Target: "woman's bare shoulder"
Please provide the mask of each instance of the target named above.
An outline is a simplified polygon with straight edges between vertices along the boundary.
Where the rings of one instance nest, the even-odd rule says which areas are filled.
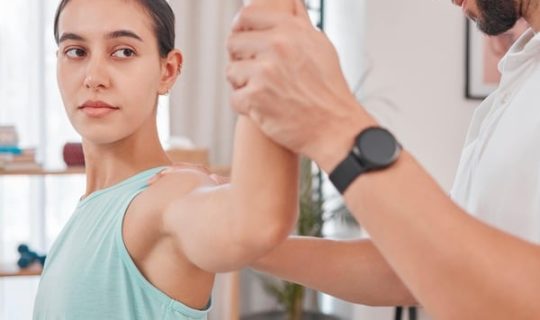
[[[216,185],[212,180],[209,175],[202,171],[187,168],[180,170],[176,167],[173,172],[169,170],[150,183],[150,186],[134,198],[127,210],[124,222],[124,236],[130,250],[130,253],[135,257],[145,256],[148,250],[162,238],[163,234],[163,215],[166,210],[174,201],[181,200],[185,197],[201,188],[207,188]],[[140,252],[136,248],[145,248]]]
[[[151,181],[150,186],[139,196],[142,207],[147,210],[155,210],[162,211],[173,201],[179,200],[188,194],[196,191],[201,188],[207,188],[216,186],[217,184],[212,178],[209,173],[203,171],[196,168],[186,167],[166,169],[160,173]]]

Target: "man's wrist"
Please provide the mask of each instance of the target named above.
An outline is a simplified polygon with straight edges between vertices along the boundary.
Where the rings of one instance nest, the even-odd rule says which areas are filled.
[[[351,116],[352,121],[337,128],[336,132],[330,132],[321,138],[320,144],[311,151],[312,154],[307,154],[307,156],[314,160],[320,166],[322,170],[328,173],[333,171],[347,156],[351,150],[358,134],[363,130],[369,127],[377,126],[376,121],[362,112],[358,116],[352,115]]]
[[[354,141],[354,136],[349,137],[343,137],[335,138],[340,140],[339,142],[335,141],[330,141],[326,144],[329,147],[322,147],[315,152],[318,153],[311,157],[319,166],[322,170],[328,173],[335,169],[336,166],[347,156],[351,149],[353,145]],[[361,130],[359,128],[358,132]]]

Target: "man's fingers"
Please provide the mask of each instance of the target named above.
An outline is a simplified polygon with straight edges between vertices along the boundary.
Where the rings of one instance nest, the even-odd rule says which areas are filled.
[[[292,13],[286,13],[274,10],[270,10],[253,5],[247,5],[241,9],[235,18],[233,23],[232,30],[234,32],[240,32],[252,30],[267,30],[273,28],[281,23],[285,19],[290,17]]]
[[[294,14],[295,16],[303,18],[306,21],[311,22],[307,9],[303,0],[293,0],[294,4]]]
[[[249,5],[245,6],[239,11],[234,20],[232,28],[232,33],[254,30],[265,30],[272,29],[291,18],[291,14],[299,18],[306,24],[311,25],[310,17],[302,0],[293,0],[294,4],[293,12],[288,12],[278,11],[254,5]]]
[[[294,3],[290,0],[245,0],[243,1],[245,5],[251,5],[264,8],[264,9],[285,12],[292,12],[294,7]]]
[[[148,185],[151,185],[158,181],[161,177],[161,172],[160,172],[156,174],[150,178],[147,182]]]
[[[210,171],[206,166],[200,164],[186,163],[176,163],[173,165],[168,167],[156,174],[148,180],[147,184],[151,185],[155,183],[164,176],[180,171],[187,170],[194,170],[199,171],[208,175],[212,175]]]
[[[270,87],[268,84],[272,79],[276,79],[276,66],[271,59],[256,59],[252,60],[245,60],[230,62],[227,69],[227,78],[234,89],[230,96],[230,100],[231,106],[236,113],[247,116],[256,122],[259,120],[253,117],[253,108],[257,106],[261,101],[268,99],[268,91]]]
[[[253,101],[252,101],[254,94],[254,86],[249,85],[233,91],[230,96],[230,102],[231,106],[235,112],[241,115],[244,115],[249,117],[251,113],[251,109],[253,105]]]
[[[230,178],[218,175],[219,174],[211,174],[210,177],[214,182],[220,185],[229,183],[230,182]]]
[[[240,89],[246,86],[255,72],[257,62],[254,60],[241,60],[237,61],[233,61],[228,64],[226,72],[227,81],[230,83],[234,90]]]
[[[265,41],[261,41],[261,39],[264,39],[265,33],[258,31],[246,31],[248,32],[236,33],[232,33],[229,37],[227,41],[227,49],[229,53],[230,60],[241,60],[252,59],[256,58],[258,53],[265,49]]]

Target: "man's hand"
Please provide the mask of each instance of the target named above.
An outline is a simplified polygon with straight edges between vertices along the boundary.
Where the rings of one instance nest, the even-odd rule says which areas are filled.
[[[317,161],[326,170],[332,169],[335,164],[344,158],[351,146],[355,135],[363,128],[374,123],[358,104],[349,89],[340,67],[339,60],[335,49],[326,36],[313,27],[301,0],[294,0],[294,12],[289,14],[248,5],[241,10],[233,26],[233,30],[228,40],[228,49],[231,61],[228,67],[227,76],[234,90],[231,99],[232,106],[239,113],[249,116],[261,129],[266,135],[295,152],[303,154]]]
[[[201,172],[207,175],[218,185],[226,184],[230,182],[230,180],[228,177],[224,177],[213,173],[204,165],[188,163],[175,163],[174,165],[166,168],[155,175],[148,181],[148,184],[151,185],[158,181],[161,177],[178,172],[185,171],[193,170]]]

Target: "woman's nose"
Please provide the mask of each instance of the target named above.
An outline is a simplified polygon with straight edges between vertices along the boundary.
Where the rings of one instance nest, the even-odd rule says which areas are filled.
[[[108,88],[110,85],[110,81],[109,77],[107,73],[105,62],[100,58],[96,57],[92,59],[91,58],[88,64],[84,81],[84,86],[88,89],[92,89],[92,90]]]

